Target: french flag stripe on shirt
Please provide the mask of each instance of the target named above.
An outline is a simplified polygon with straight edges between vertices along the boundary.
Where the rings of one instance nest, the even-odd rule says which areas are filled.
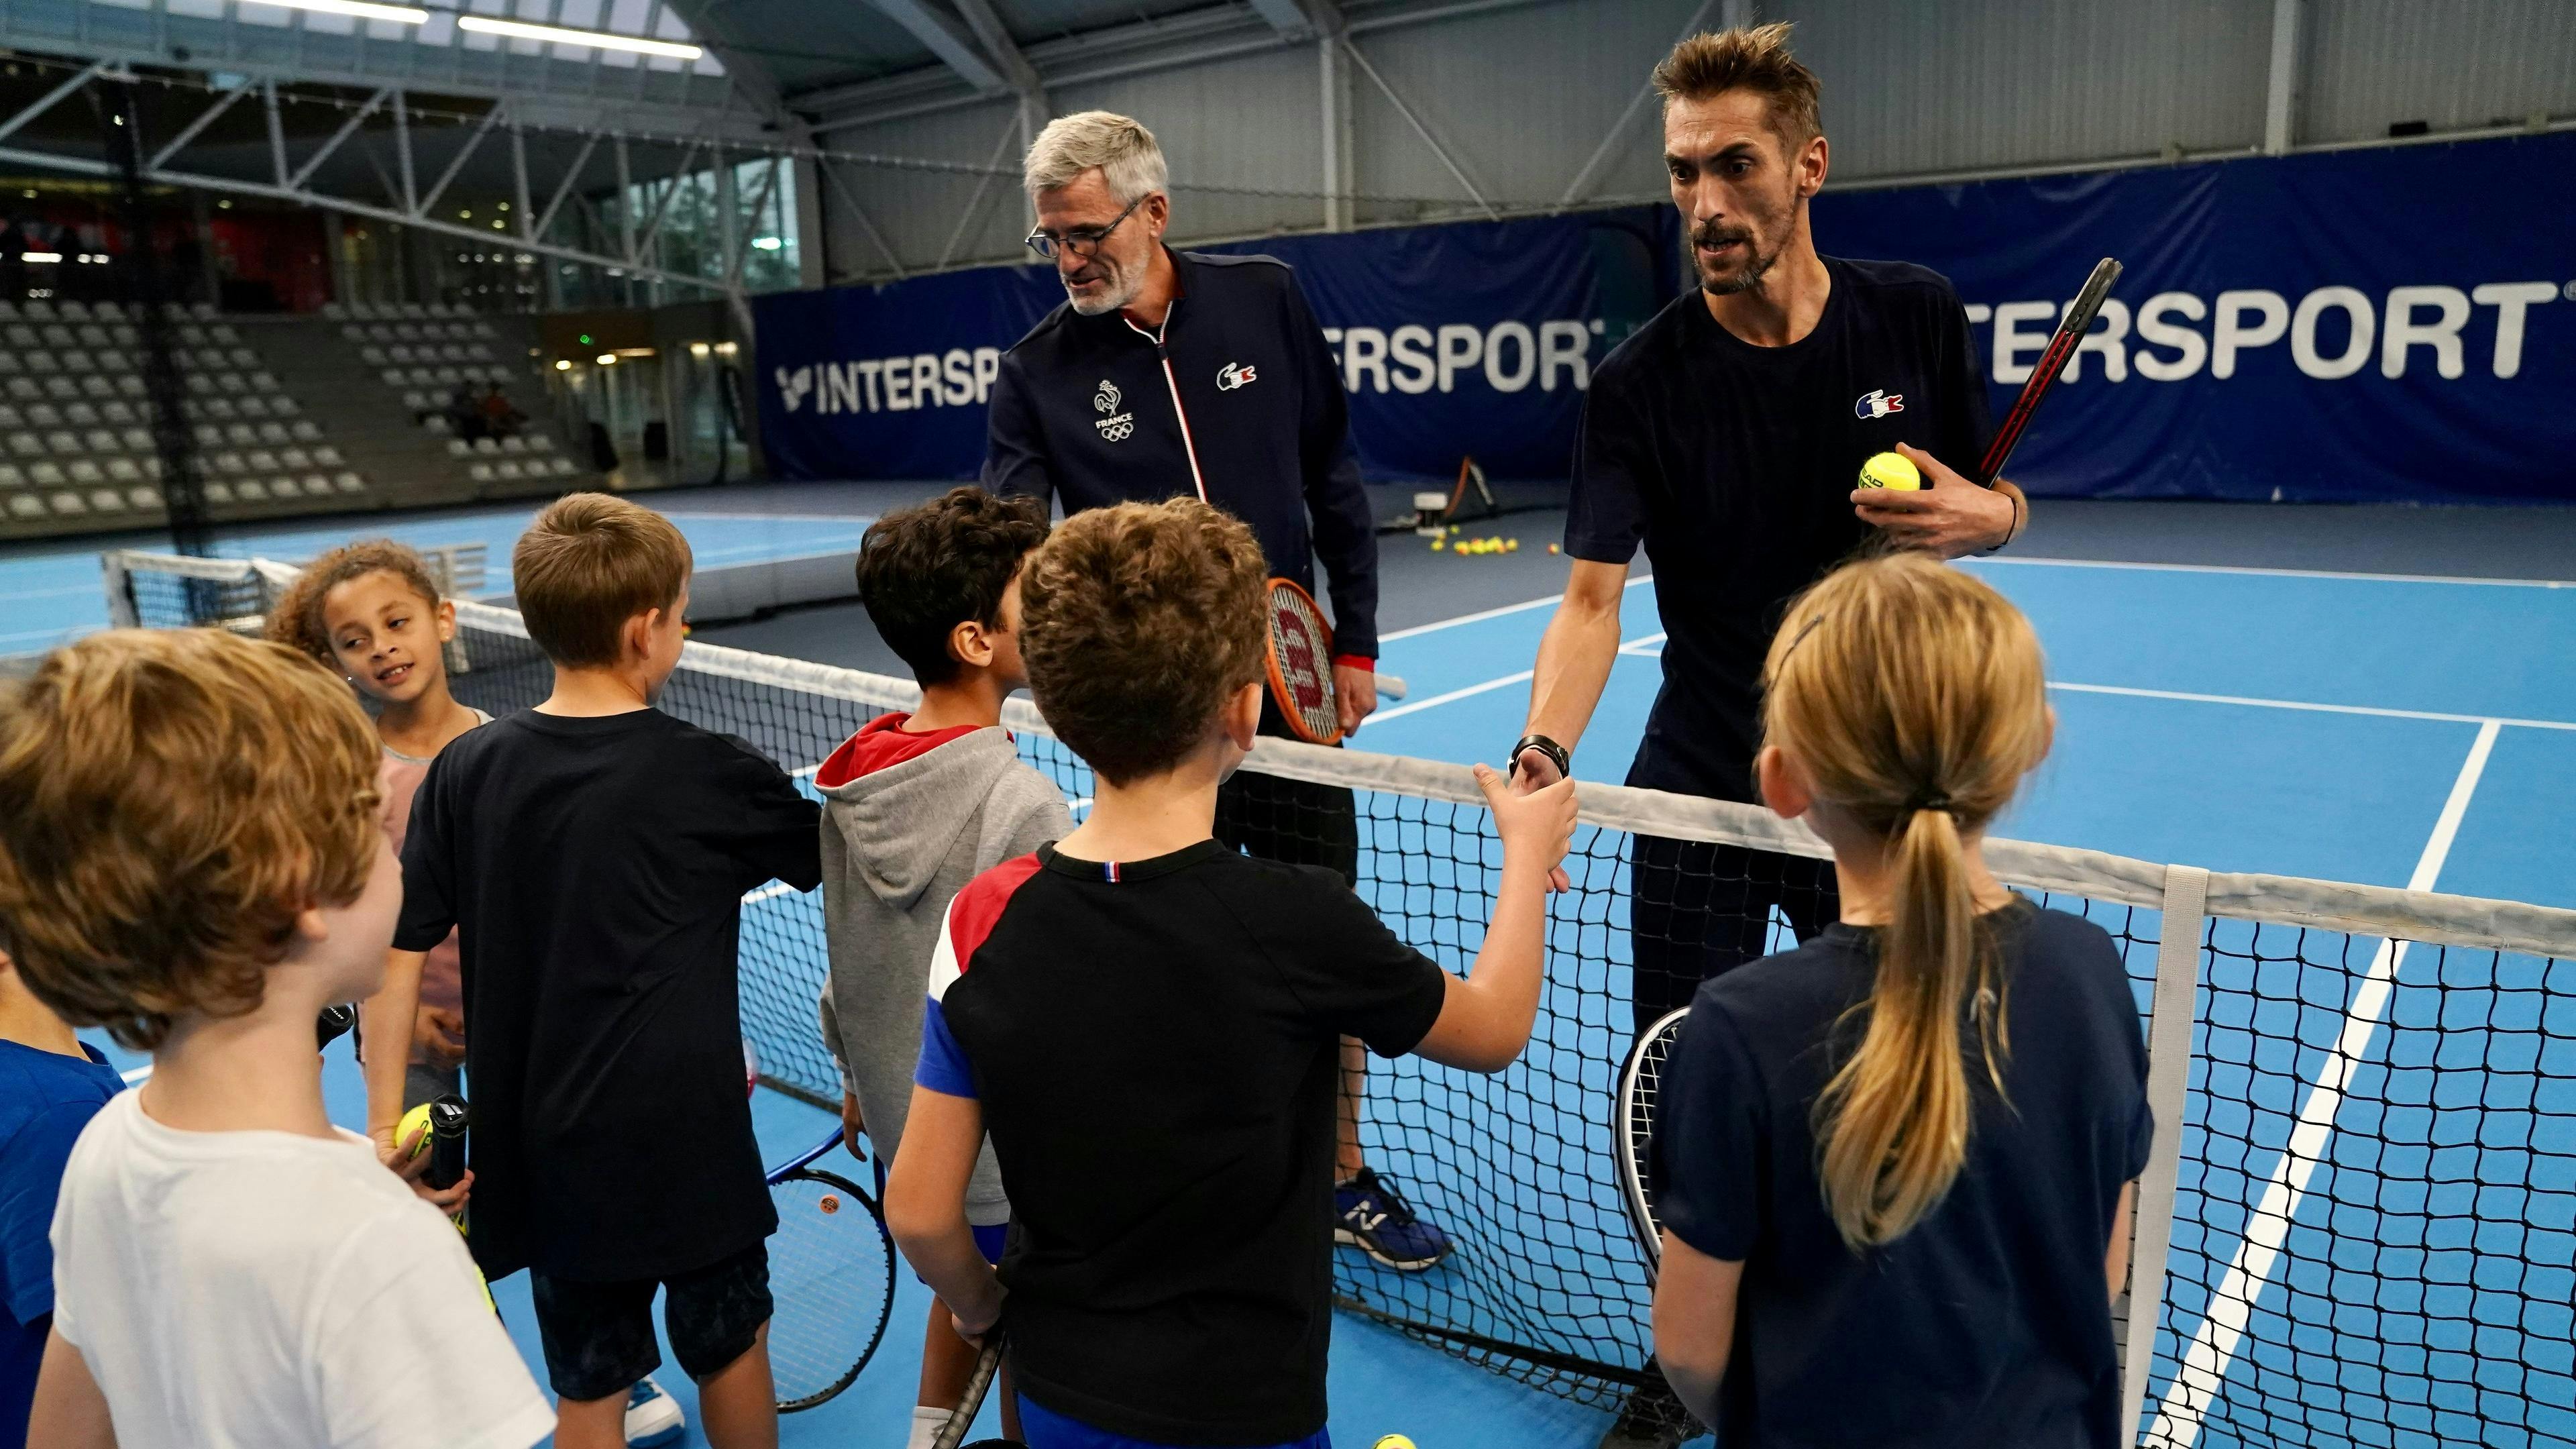
[[[963,976],[974,955],[998,923],[1013,893],[1041,867],[1034,854],[1007,861],[980,874],[957,894],[946,913],[930,965],[921,1050],[915,1073],[916,1084],[949,1095],[973,1099],[977,1094],[966,1053],[949,1028],[945,1014],[946,994]]]

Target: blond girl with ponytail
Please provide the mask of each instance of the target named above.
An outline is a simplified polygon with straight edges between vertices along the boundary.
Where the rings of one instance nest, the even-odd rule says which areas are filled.
[[[1774,812],[1806,821],[1835,852],[1842,921],[1795,950],[1741,967],[1702,986],[1664,1082],[1654,1159],[1666,1244],[1654,1310],[1658,1358],[1674,1389],[1736,1449],[1766,1444],[2110,1445],[2123,1439],[2109,1308],[2125,1277],[2127,1217],[2151,1133],[2138,1014],[2118,951],[2103,930],[2071,914],[2039,910],[1996,880],[1981,855],[1985,832],[2047,752],[2053,729],[2039,647],[2026,618],[1987,585],[1926,555],[1906,552],[1849,563],[1793,602],[1766,658],[1761,790]]]

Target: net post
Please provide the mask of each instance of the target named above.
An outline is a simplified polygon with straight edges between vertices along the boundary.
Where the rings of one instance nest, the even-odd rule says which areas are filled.
[[[2123,1346],[2122,1424],[2131,1444],[2137,1440],[2165,1292],[2167,1264],[2178,1182],[2183,1120],[2204,932],[2209,872],[2194,866],[2168,865],[2166,871],[2148,1044],[2147,1100],[2155,1119],[2149,1162],[2141,1176],[2134,1215],[2127,1322]]]
[[[107,550],[100,555],[105,599],[111,626],[118,628],[136,628],[141,623],[132,583],[131,572],[127,565],[127,553],[123,550]]]

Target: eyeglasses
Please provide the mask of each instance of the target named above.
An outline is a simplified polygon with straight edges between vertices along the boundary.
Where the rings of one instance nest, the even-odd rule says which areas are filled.
[[[1086,259],[1095,255],[1108,236],[1141,205],[1146,196],[1140,196],[1107,225],[1096,228],[1077,228],[1061,234],[1050,233],[1043,229],[1033,230],[1024,240],[1024,245],[1041,258],[1053,262],[1061,249]]]

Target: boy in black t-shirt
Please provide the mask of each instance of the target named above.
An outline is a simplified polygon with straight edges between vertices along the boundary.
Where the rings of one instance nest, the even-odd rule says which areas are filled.
[[[1325,1428],[1337,1040],[1347,1034],[1390,1056],[1412,1051],[1467,1070],[1501,1070],[1525,1045],[1538,998],[1547,877],[1565,853],[1576,811],[1569,784],[1513,796],[1498,773],[1476,767],[1505,850],[1493,919],[1471,976],[1456,979],[1396,938],[1330,870],[1263,861],[1228,851],[1212,836],[1217,787],[1253,746],[1262,698],[1264,559],[1242,523],[1186,499],[1089,511],[1062,524],[1025,567],[1021,647],[1040,710],[1098,777],[1093,811],[1064,841],[981,874],[953,902],[934,955],[910,1117],[888,1189],[887,1218],[901,1248],[973,1339],[1004,1322],[1029,1445],[1313,1445]],[[977,1251],[963,1209],[974,1157],[988,1130],[1014,1205],[1013,1238],[997,1276]]]
[[[740,896],[774,878],[806,891],[819,883],[819,807],[747,743],[688,725],[651,707],[681,654],[690,554],[684,539],[660,514],[601,494],[573,494],[543,512],[513,552],[514,584],[529,634],[555,664],[554,692],[539,706],[465,734],[442,751],[418,789],[403,856],[405,897],[389,988],[416,987],[419,953],[459,930],[473,1117],[473,1250],[491,1277],[528,1267],[564,1449],[621,1447],[628,1389],[660,1361],[649,1312],[656,1289],[668,1289],[664,1321],[681,1366],[698,1381],[705,1431],[719,1449],[775,1444],[775,1407],[764,1332],[770,1314],[765,1239],[776,1228],[744,1089],[737,969]],[[371,1125],[385,1144],[400,1103],[370,1101]],[[391,1003],[391,1020],[409,1020],[407,1001]]]

